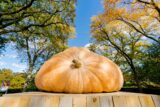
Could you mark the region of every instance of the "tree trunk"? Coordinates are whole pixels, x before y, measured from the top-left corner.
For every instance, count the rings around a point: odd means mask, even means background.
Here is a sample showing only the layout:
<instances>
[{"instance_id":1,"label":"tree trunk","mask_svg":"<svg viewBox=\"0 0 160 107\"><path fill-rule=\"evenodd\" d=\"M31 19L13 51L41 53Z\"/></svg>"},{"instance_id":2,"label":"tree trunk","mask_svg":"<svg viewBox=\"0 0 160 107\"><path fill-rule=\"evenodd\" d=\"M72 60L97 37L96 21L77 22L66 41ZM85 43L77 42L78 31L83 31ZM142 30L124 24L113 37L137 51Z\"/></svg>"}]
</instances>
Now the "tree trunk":
<instances>
[{"instance_id":1,"label":"tree trunk","mask_svg":"<svg viewBox=\"0 0 160 107\"><path fill-rule=\"evenodd\" d=\"M28 71L27 72L27 77L23 87L23 92L25 92L27 88L27 87L29 84L32 78L32 75L33 67L29 67Z\"/></svg>"},{"instance_id":2,"label":"tree trunk","mask_svg":"<svg viewBox=\"0 0 160 107\"><path fill-rule=\"evenodd\" d=\"M142 87L141 89L139 78L138 80L138 75L132 61L131 62L130 67L131 67L134 78L135 81L138 89L140 93L141 91L142 93Z\"/></svg>"},{"instance_id":3,"label":"tree trunk","mask_svg":"<svg viewBox=\"0 0 160 107\"><path fill-rule=\"evenodd\" d=\"M140 86L140 84L137 73L135 67L133 63L133 59L126 53L116 44L113 42L112 41L109 37L109 35L107 34L108 33L103 30L101 30L106 36L108 41L113 45L118 52L120 52L120 54L124 57L131 68L132 70L133 76L134 74L134 79L136 82L136 84L139 90L139 92L142 92L142 90Z\"/></svg>"}]
</instances>

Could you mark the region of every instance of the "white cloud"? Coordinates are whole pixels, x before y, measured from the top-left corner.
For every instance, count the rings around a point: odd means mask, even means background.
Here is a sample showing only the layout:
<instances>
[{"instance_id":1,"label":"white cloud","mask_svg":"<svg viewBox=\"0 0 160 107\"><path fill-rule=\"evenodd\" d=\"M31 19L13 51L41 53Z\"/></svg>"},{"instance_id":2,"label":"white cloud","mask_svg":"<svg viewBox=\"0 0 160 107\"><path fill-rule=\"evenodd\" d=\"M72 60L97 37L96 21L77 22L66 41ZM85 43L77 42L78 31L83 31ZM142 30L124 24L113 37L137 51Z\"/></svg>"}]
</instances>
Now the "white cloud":
<instances>
[{"instance_id":1,"label":"white cloud","mask_svg":"<svg viewBox=\"0 0 160 107\"><path fill-rule=\"evenodd\" d=\"M126 35L130 34L126 31L121 31Z\"/></svg>"},{"instance_id":2,"label":"white cloud","mask_svg":"<svg viewBox=\"0 0 160 107\"><path fill-rule=\"evenodd\" d=\"M14 63L12 63L12 66L21 70L24 70L26 67L24 64Z\"/></svg>"},{"instance_id":3,"label":"white cloud","mask_svg":"<svg viewBox=\"0 0 160 107\"><path fill-rule=\"evenodd\" d=\"M17 55L15 54L2 54L1 56L0 54L0 59L5 58L3 57L8 58L17 58Z\"/></svg>"},{"instance_id":4,"label":"white cloud","mask_svg":"<svg viewBox=\"0 0 160 107\"><path fill-rule=\"evenodd\" d=\"M9 45L14 47L16 44L14 42L10 42Z\"/></svg>"},{"instance_id":5,"label":"white cloud","mask_svg":"<svg viewBox=\"0 0 160 107\"><path fill-rule=\"evenodd\" d=\"M102 50L106 49L104 48L106 47L98 44L96 44L96 48ZM89 43L84 46L84 47L88 48L89 47L94 43Z\"/></svg>"},{"instance_id":6,"label":"white cloud","mask_svg":"<svg viewBox=\"0 0 160 107\"><path fill-rule=\"evenodd\" d=\"M89 46L93 44L91 43L89 43L84 46L86 48L91 47Z\"/></svg>"},{"instance_id":7,"label":"white cloud","mask_svg":"<svg viewBox=\"0 0 160 107\"><path fill-rule=\"evenodd\" d=\"M0 66L3 66L7 64L4 62L0 62Z\"/></svg>"},{"instance_id":8,"label":"white cloud","mask_svg":"<svg viewBox=\"0 0 160 107\"><path fill-rule=\"evenodd\" d=\"M3 56L4 58L4 55L0 54L0 58L1 60Z\"/></svg>"},{"instance_id":9,"label":"white cloud","mask_svg":"<svg viewBox=\"0 0 160 107\"><path fill-rule=\"evenodd\" d=\"M2 59L3 55L0 55L0 59Z\"/></svg>"},{"instance_id":10,"label":"white cloud","mask_svg":"<svg viewBox=\"0 0 160 107\"><path fill-rule=\"evenodd\" d=\"M0 57L3 57L5 55L1 54L0 53Z\"/></svg>"},{"instance_id":11,"label":"white cloud","mask_svg":"<svg viewBox=\"0 0 160 107\"><path fill-rule=\"evenodd\" d=\"M144 40L147 40L148 38L144 36L142 36L143 41Z\"/></svg>"},{"instance_id":12,"label":"white cloud","mask_svg":"<svg viewBox=\"0 0 160 107\"><path fill-rule=\"evenodd\" d=\"M7 54L3 56L6 56L4 57L11 58L17 58L17 55L15 54Z\"/></svg>"}]
</instances>

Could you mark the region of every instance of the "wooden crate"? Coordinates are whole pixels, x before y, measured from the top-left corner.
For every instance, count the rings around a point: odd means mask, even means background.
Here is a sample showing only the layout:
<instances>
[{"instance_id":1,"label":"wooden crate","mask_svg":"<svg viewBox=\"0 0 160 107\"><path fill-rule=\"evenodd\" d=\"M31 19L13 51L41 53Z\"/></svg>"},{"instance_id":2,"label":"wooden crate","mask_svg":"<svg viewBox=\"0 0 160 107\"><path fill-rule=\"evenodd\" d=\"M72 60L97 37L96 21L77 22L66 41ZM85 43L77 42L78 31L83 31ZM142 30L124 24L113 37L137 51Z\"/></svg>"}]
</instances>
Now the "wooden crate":
<instances>
[{"instance_id":1,"label":"wooden crate","mask_svg":"<svg viewBox=\"0 0 160 107\"><path fill-rule=\"evenodd\" d=\"M0 107L160 107L160 96L157 95L145 94L132 93L124 92L105 93L101 93L85 94L71 94L53 93L35 92L27 92L25 93L7 94L2 97L0 97Z\"/></svg>"}]
</instances>

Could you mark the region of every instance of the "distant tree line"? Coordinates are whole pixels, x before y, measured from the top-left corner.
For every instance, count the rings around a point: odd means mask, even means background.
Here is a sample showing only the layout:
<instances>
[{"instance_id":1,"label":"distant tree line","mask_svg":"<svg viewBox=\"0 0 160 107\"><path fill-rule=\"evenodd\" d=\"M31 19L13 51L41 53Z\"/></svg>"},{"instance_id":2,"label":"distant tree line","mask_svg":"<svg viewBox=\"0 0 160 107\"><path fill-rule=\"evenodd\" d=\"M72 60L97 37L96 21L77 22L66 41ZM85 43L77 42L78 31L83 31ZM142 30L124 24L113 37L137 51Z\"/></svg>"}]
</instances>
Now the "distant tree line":
<instances>
[{"instance_id":1,"label":"distant tree line","mask_svg":"<svg viewBox=\"0 0 160 107\"><path fill-rule=\"evenodd\" d=\"M24 73L19 73L21 72L16 73L9 69L7 69L3 68L5 69L0 69L0 85L2 85L2 82L5 81L10 82L10 84L9 88L12 88L10 89L15 88L21 88L22 89L25 82L26 76L26 74Z\"/></svg>"},{"instance_id":2,"label":"distant tree line","mask_svg":"<svg viewBox=\"0 0 160 107\"><path fill-rule=\"evenodd\" d=\"M26 78L27 80L28 73L23 71L15 72L10 69L3 68L1 69L0 70L0 86L1 88L4 84L4 83L8 85L9 85L9 91L8 91L9 93L12 92L14 93L14 91L18 92L22 92L24 87L25 82L26 84ZM26 88L27 92L29 90L31 90L33 91L38 89L36 87L34 83L35 72L33 75L33 78L31 78L30 82Z\"/></svg>"}]
</instances>

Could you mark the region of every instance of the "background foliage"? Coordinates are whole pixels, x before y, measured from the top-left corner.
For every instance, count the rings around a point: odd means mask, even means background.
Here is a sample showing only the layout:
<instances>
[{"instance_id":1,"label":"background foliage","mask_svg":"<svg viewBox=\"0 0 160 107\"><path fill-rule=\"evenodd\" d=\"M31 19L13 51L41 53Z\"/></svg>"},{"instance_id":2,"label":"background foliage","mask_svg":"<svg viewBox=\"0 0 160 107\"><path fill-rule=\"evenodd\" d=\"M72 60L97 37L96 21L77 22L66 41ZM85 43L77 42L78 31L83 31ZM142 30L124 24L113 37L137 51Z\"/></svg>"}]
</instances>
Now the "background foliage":
<instances>
[{"instance_id":1,"label":"background foliage","mask_svg":"<svg viewBox=\"0 0 160 107\"><path fill-rule=\"evenodd\" d=\"M147 87L151 88L156 87L160 87L160 74L159 76L160 70L160 32L160 2L157 0L104 0L103 4L104 6L104 12L96 16L92 17L91 30L92 36L91 49L100 54L110 58L116 62L121 68L124 74L125 80L125 87L138 87L141 91L141 88Z\"/></svg>"},{"instance_id":2,"label":"background foliage","mask_svg":"<svg viewBox=\"0 0 160 107\"><path fill-rule=\"evenodd\" d=\"M143 88L160 88L160 0L103 0L104 11L102 13L92 17L91 22L91 40L89 48L90 50L102 55L108 57L120 66L123 72L125 81L124 87L135 87L140 89ZM16 50L18 55L19 60L26 64L27 68L24 72L20 73L16 73L9 69L4 69L6 68L0 70L0 85L3 80L9 80L11 84L9 88L17 88L25 90L29 88L35 89L34 82L34 77L36 73L39 69L42 64L53 55L64 50L69 47L68 44L68 40L74 37L75 33L74 23L75 13L75 6L76 0L0 0L0 55L4 52L7 45L14 44L12 48Z\"/></svg>"}]
</instances>

